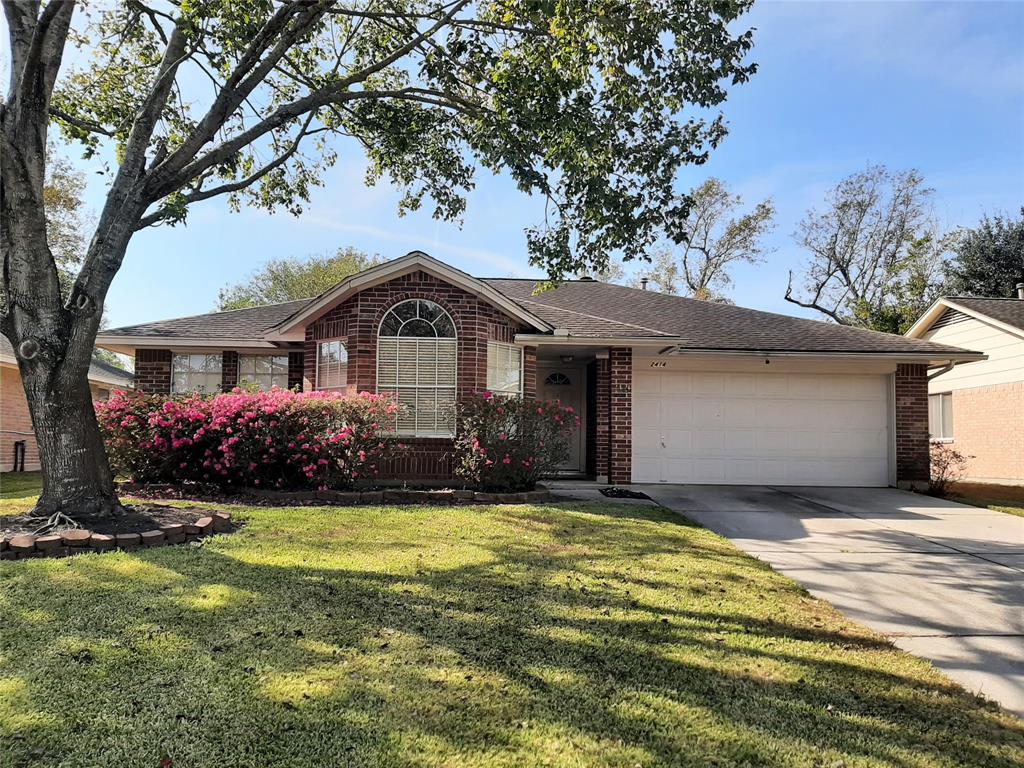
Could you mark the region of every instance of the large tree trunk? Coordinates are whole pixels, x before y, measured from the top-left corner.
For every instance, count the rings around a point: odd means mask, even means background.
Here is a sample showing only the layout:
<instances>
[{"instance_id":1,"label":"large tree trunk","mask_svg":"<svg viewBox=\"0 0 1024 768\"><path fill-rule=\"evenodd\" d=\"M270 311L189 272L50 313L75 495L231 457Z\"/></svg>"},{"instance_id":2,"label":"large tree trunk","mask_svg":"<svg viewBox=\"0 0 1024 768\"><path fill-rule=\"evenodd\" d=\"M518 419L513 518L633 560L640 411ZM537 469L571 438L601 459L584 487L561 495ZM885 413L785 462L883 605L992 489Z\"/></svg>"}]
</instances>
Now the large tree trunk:
<instances>
[{"instance_id":1,"label":"large tree trunk","mask_svg":"<svg viewBox=\"0 0 1024 768\"><path fill-rule=\"evenodd\" d=\"M37 515L50 517L58 512L73 519L82 515L109 515L121 510L98 426L86 372L64 370L42 363L34 366L22 365L23 380L38 446L43 479L43 491L35 511Z\"/></svg>"}]
</instances>

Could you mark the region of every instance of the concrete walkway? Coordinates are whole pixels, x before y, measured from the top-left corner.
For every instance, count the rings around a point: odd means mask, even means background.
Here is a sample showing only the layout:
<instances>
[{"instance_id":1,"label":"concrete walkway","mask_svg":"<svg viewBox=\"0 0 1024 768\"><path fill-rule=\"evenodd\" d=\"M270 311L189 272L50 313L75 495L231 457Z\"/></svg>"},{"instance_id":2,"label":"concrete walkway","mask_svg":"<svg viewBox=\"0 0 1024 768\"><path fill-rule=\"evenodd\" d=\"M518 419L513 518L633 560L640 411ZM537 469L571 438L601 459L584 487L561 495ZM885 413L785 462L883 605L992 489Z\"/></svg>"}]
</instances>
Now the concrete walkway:
<instances>
[{"instance_id":1,"label":"concrete walkway","mask_svg":"<svg viewBox=\"0 0 1024 768\"><path fill-rule=\"evenodd\" d=\"M681 513L729 539L745 551L765 561L850 617L889 636L898 647L928 659L964 687L1000 702L1005 708L1024 717L1024 518L891 489L650 485L633 485L660 504ZM576 498L601 498L594 489L554 489Z\"/></svg>"}]
</instances>

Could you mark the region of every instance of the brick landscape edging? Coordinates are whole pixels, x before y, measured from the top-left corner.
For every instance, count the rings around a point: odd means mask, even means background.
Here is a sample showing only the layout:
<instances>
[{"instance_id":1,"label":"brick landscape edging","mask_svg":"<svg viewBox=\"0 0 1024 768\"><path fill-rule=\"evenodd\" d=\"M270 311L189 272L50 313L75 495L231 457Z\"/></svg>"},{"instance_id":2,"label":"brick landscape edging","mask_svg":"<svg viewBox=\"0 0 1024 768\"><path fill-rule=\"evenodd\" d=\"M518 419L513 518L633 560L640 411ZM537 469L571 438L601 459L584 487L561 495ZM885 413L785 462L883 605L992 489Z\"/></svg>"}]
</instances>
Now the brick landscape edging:
<instances>
[{"instance_id":1,"label":"brick landscape edging","mask_svg":"<svg viewBox=\"0 0 1024 768\"><path fill-rule=\"evenodd\" d=\"M126 482L118 484L121 492L128 494L139 494L146 498L157 498L164 496L175 498L207 497L216 498L243 496L261 500L285 503L318 504L325 502L346 506L380 504L496 504L533 503L550 501L552 497L548 489L540 487L533 491L508 493L499 493L457 489L432 490L422 489L386 489L369 491L309 490L289 491L255 488L245 488L232 492L219 492L212 486L199 486L189 488L163 483L152 484Z\"/></svg>"},{"instance_id":2,"label":"brick landscape edging","mask_svg":"<svg viewBox=\"0 0 1024 768\"><path fill-rule=\"evenodd\" d=\"M467 490L424 490L390 489L371 491L278 491L262 489L246 489L246 495L274 501L315 503L328 502L338 505L401 504L507 504L545 502L551 500L551 492L542 488L533 491L510 493L496 493Z\"/></svg>"},{"instance_id":3,"label":"brick landscape edging","mask_svg":"<svg viewBox=\"0 0 1024 768\"><path fill-rule=\"evenodd\" d=\"M215 512L192 523L167 524L141 533L103 534L83 529L73 529L37 536L30 534L21 534L0 538L0 560L9 560L44 557L61 557L89 552L98 552L118 550L126 551L192 542L214 533L226 533L231 531L231 514L226 512Z\"/></svg>"}]
</instances>

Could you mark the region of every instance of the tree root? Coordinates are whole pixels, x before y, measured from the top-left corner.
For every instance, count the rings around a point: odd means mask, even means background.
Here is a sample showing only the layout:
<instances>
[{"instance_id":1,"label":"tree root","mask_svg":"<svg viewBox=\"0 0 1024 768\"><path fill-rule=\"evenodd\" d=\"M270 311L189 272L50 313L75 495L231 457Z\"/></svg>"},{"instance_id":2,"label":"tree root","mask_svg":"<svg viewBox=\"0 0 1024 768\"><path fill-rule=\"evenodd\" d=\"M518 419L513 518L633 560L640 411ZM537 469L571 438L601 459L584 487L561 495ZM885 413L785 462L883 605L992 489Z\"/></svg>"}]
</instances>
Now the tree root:
<instances>
[{"instance_id":1,"label":"tree root","mask_svg":"<svg viewBox=\"0 0 1024 768\"><path fill-rule=\"evenodd\" d=\"M33 536L52 531L60 527L80 528L81 526L72 518L60 511L57 511L45 518L45 521L40 527L33 531ZM40 520L44 519L43 515L32 516L28 519L36 520Z\"/></svg>"}]
</instances>

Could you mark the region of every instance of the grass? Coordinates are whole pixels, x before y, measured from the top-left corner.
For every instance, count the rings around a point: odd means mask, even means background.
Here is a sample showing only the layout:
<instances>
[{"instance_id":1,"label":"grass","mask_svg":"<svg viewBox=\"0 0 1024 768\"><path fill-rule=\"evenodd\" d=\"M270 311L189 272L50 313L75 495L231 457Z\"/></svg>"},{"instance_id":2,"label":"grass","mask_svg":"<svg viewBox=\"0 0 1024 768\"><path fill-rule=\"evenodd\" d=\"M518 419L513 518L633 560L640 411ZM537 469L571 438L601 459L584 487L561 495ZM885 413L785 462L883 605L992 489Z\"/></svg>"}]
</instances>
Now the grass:
<instances>
[{"instance_id":1,"label":"grass","mask_svg":"<svg viewBox=\"0 0 1024 768\"><path fill-rule=\"evenodd\" d=\"M359 766L623 766L900 766L1020 766L1024 760L1024 724L954 685L923 661L901 652L719 537L660 509L606 504L435 508L230 508L246 525L240 532L193 546L0 564L0 750L6 766L156 766L164 756L180 767ZM25 497L0 502L0 514L18 512Z\"/></svg>"},{"instance_id":2,"label":"grass","mask_svg":"<svg viewBox=\"0 0 1024 768\"><path fill-rule=\"evenodd\" d=\"M996 500L980 498L955 496L951 500L961 503L994 510L1017 516L1024 517L1024 506L1004 500Z\"/></svg>"},{"instance_id":3,"label":"grass","mask_svg":"<svg viewBox=\"0 0 1024 768\"><path fill-rule=\"evenodd\" d=\"M0 512L8 513L26 511L31 508L41 489L41 473L37 471L18 473L0 473L0 499L9 503L0 506Z\"/></svg>"}]
</instances>

